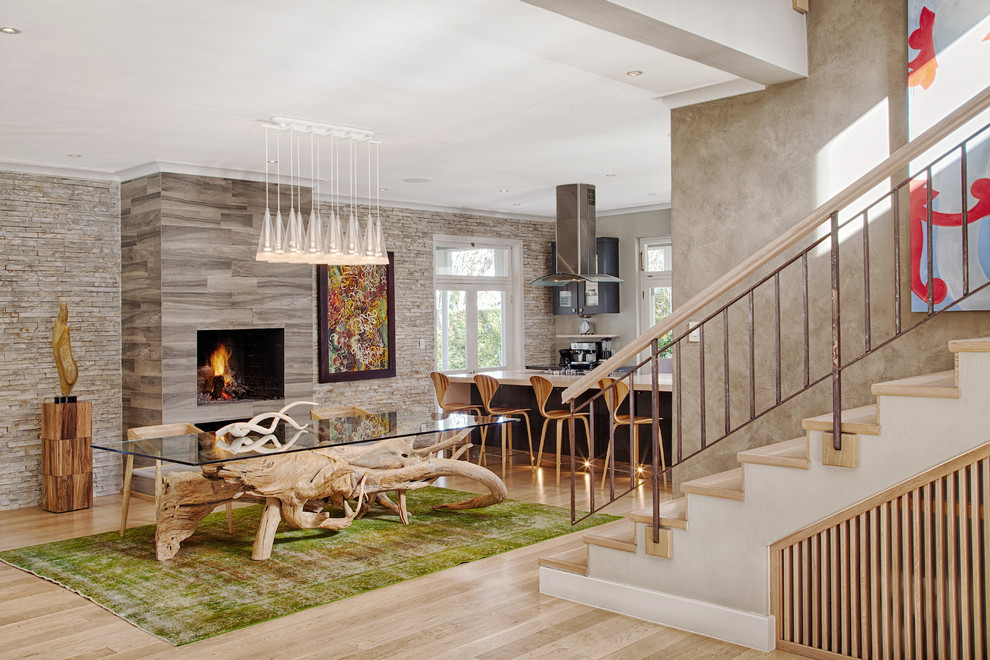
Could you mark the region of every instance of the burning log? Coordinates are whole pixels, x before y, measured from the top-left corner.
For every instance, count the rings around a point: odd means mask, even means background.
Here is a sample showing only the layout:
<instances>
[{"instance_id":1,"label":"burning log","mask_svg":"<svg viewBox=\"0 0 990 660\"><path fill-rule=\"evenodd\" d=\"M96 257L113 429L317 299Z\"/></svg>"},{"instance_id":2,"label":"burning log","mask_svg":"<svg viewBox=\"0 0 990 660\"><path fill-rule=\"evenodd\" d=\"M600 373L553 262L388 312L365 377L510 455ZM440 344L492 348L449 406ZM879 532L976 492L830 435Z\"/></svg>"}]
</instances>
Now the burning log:
<instances>
[{"instance_id":1,"label":"burning log","mask_svg":"<svg viewBox=\"0 0 990 660\"><path fill-rule=\"evenodd\" d=\"M212 384L210 391L211 398L216 399L222 399L225 383L225 378L221 374L213 378Z\"/></svg>"}]
</instances>

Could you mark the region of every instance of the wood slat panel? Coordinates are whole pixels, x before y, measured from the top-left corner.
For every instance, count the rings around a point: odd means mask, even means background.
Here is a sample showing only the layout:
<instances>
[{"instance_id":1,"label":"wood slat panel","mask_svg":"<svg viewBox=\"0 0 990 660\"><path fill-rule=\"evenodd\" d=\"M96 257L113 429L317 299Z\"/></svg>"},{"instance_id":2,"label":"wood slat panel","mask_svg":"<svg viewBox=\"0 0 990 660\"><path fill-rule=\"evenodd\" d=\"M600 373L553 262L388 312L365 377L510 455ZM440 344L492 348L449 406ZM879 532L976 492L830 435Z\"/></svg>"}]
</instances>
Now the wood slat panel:
<instances>
[{"instance_id":1,"label":"wood slat panel","mask_svg":"<svg viewBox=\"0 0 990 660\"><path fill-rule=\"evenodd\" d=\"M959 623L958 587L957 570L956 522L958 506L956 472L946 475L946 508L940 512L946 519L944 543L947 560L945 578L946 599L948 604L948 618L946 634L949 640L949 657L957 658L959 653L958 637Z\"/></svg>"},{"instance_id":2,"label":"wood slat panel","mask_svg":"<svg viewBox=\"0 0 990 660\"><path fill-rule=\"evenodd\" d=\"M779 648L803 648L810 657L899 658L984 658L987 651L987 614L990 601L990 582L986 575L990 545L990 457L985 452L964 465L953 459L952 468L927 482L912 481L914 486L828 527L817 526L813 532L786 545L774 544L772 582L782 595L770 598L781 625L778 631Z\"/></svg>"}]
</instances>

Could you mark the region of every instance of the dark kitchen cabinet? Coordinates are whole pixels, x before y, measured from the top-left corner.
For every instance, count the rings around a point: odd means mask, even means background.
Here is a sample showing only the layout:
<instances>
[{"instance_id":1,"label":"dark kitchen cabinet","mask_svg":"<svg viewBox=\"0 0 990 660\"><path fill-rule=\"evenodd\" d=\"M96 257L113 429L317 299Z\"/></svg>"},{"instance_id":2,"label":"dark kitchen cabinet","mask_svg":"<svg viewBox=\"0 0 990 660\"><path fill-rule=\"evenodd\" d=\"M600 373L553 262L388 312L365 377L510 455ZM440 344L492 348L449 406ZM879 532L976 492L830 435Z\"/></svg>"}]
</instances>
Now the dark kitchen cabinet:
<instances>
[{"instance_id":1,"label":"dark kitchen cabinet","mask_svg":"<svg viewBox=\"0 0 990 660\"><path fill-rule=\"evenodd\" d=\"M554 287L553 292L553 314L558 315L574 314L589 315L619 312L619 282L574 282L562 287ZM596 242L597 273L619 276L618 239L613 237L597 237ZM552 261L556 265L556 243L551 243Z\"/></svg>"}]
</instances>

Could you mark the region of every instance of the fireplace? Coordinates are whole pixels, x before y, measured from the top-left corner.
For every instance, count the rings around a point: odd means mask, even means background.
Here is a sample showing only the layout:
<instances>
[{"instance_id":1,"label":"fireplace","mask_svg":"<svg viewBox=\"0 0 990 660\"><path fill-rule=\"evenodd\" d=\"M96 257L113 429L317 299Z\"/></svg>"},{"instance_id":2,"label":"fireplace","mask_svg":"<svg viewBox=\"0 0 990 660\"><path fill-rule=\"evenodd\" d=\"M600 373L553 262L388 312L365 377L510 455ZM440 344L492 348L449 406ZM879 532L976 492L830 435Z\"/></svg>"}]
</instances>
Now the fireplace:
<instances>
[{"instance_id":1,"label":"fireplace","mask_svg":"<svg viewBox=\"0 0 990 660\"><path fill-rule=\"evenodd\" d=\"M284 399L284 330L280 328L267 329L197 330L197 405L211 405L251 400Z\"/></svg>"}]
</instances>

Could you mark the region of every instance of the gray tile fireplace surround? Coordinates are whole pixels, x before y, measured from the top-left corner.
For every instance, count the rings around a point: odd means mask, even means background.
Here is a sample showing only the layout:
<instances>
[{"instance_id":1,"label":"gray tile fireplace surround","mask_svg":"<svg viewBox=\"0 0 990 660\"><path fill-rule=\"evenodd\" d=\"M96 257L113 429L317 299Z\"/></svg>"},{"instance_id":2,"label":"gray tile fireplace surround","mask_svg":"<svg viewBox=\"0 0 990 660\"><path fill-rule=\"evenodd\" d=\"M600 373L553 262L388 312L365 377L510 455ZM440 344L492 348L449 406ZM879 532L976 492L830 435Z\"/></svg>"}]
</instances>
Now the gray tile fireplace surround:
<instances>
[{"instance_id":1,"label":"gray tile fireplace surround","mask_svg":"<svg viewBox=\"0 0 990 660\"><path fill-rule=\"evenodd\" d=\"M313 399L314 280L311 266L258 263L254 259L261 215L253 212L264 208L264 183L163 173L122 183L121 251L122 267L122 315L123 427L176 422L198 423L245 418L281 407L287 401ZM283 328L285 349L285 398L281 400L244 401L212 405L197 405L197 331L239 328Z\"/></svg>"}]
</instances>

